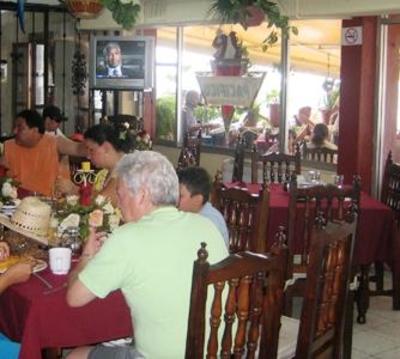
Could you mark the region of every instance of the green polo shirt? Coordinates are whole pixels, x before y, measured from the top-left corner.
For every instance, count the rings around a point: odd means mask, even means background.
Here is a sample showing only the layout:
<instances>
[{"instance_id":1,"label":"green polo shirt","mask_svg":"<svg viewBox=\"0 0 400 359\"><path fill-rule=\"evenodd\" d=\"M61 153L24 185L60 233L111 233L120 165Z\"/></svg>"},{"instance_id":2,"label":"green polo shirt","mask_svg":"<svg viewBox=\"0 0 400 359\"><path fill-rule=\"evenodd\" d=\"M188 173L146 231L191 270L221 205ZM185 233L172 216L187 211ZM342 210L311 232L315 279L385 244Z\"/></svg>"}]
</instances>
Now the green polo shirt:
<instances>
[{"instance_id":1,"label":"green polo shirt","mask_svg":"<svg viewBox=\"0 0 400 359\"><path fill-rule=\"evenodd\" d=\"M201 242L206 242L209 255L208 260L211 264L219 261L228 256L227 248L219 231L209 220L197 214L182 212L172 207L161 207L135 223L128 223L116 229L104 244L100 251L88 264L79 276L80 281L93 293L102 299L112 291L121 289L130 308L135 337L135 347L147 358L183 358L185 350L193 265Z\"/></svg>"}]
</instances>

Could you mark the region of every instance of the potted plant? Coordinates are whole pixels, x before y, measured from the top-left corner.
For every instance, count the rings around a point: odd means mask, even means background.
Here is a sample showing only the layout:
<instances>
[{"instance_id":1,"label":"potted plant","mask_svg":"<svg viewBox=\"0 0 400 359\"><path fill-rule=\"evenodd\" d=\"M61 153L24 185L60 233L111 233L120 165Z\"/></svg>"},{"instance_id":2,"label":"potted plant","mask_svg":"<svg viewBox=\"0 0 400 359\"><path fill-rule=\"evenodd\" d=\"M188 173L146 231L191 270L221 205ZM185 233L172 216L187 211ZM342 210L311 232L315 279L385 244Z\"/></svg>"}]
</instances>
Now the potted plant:
<instances>
[{"instance_id":1,"label":"potted plant","mask_svg":"<svg viewBox=\"0 0 400 359\"><path fill-rule=\"evenodd\" d=\"M141 5L134 0L99 0L107 9L111 11L113 19L119 24L126 30L130 30L135 24L141 9Z\"/></svg>"},{"instance_id":2,"label":"potted plant","mask_svg":"<svg viewBox=\"0 0 400 359\"><path fill-rule=\"evenodd\" d=\"M132 29L138 17L141 7L135 0L65 0L65 3L70 13L77 18L88 19L96 17L104 7L111 11L113 19L125 29L128 30Z\"/></svg>"},{"instance_id":3,"label":"potted plant","mask_svg":"<svg viewBox=\"0 0 400 359\"><path fill-rule=\"evenodd\" d=\"M222 23L240 23L245 30L250 26L260 25L266 16L268 23L267 28L272 28L272 30L262 43L263 52L278 41L278 33L275 28L281 29L283 34L289 36L290 32L296 35L298 34L297 28L289 25L289 18L281 14L280 9L275 2L266 0L214 0L209 10L209 14L213 17L218 19Z\"/></svg>"}]
</instances>

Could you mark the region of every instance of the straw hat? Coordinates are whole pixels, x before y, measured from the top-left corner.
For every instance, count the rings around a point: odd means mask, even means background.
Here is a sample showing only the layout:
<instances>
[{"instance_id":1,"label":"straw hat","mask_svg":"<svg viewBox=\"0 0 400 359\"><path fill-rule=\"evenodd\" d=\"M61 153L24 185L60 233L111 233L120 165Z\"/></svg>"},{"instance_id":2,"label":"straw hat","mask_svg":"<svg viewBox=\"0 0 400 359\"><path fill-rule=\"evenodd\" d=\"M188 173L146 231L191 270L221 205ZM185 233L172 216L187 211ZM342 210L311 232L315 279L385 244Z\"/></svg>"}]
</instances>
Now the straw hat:
<instances>
[{"instance_id":1,"label":"straw hat","mask_svg":"<svg viewBox=\"0 0 400 359\"><path fill-rule=\"evenodd\" d=\"M10 218L0 213L0 223L8 228L25 236L47 245L48 243L48 232L51 214L51 207L36 197L25 197L16 209L14 213Z\"/></svg>"}]
</instances>

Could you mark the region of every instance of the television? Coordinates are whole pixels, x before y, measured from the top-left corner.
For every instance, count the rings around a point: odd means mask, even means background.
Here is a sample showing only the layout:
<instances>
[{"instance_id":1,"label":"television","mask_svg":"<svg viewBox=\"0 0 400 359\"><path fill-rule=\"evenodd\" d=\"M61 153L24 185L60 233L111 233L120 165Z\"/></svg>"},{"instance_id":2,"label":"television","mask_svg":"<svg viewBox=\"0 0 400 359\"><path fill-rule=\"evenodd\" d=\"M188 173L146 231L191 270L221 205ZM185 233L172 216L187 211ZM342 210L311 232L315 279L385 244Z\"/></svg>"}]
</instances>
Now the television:
<instances>
[{"instance_id":1,"label":"television","mask_svg":"<svg viewBox=\"0 0 400 359\"><path fill-rule=\"evenodd\" d=\"M94 89L117 90L142 90L153 87L154 59L154 38L144 36L131 38L115 36L92 36L90 46L90 87Z\"/></svg>"}]
</instances>

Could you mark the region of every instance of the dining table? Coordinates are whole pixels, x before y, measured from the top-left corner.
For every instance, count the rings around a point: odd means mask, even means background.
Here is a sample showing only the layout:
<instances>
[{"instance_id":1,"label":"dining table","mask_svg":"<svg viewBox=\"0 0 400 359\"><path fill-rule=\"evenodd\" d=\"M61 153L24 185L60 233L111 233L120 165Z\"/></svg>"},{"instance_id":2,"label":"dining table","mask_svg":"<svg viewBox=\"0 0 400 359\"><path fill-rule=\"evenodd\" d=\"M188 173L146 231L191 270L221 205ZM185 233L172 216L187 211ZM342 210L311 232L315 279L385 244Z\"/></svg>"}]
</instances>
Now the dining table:
<instances>
[{"instance_id":1,"label":"dining table","mask_svg":"<svg viewBox=\"0 0 400 359\"><path fill-rule=\"evenodd\" d=\"M376 261L384 261L389 262L393 259L392 228L394 218L391 209L383 203L362 191L360 198L360 205L357 232L353 257L353 261L355 265L368 265ZM269 207L268 230L266 240L266 248L270 248L273 243L274 238L280 226L288 228L289 208L289 192L280 184L272 184L268 186L270 192L269 201ZM246 190L255 195L259 193L261 189L261 184L240 182L224 183L228 187L238 187ZM298 211L301 211L301 205L298 205Z\"/></svg>"},{"instance_id":2,"label":"dining table","mask_svg":"<svg viewBox=\"0 0 400 359\"><path fill-rule=\"evenodd\" d=\"M66 301L66 289L67 275L55 275L47 268L39 273L40 279L33 275L27 282L10 286L0 297L0 331L12 340L21 343L20 359L42 359L42 351L51 348L58 348L73 347L97 343L132 336L133 331L129 309L121 292L115 291L102 300L98 298L83 307L75 308L70 307ZM41 279L45 279L54 289L49 288Z\"/></svg>"}]
</instances>

